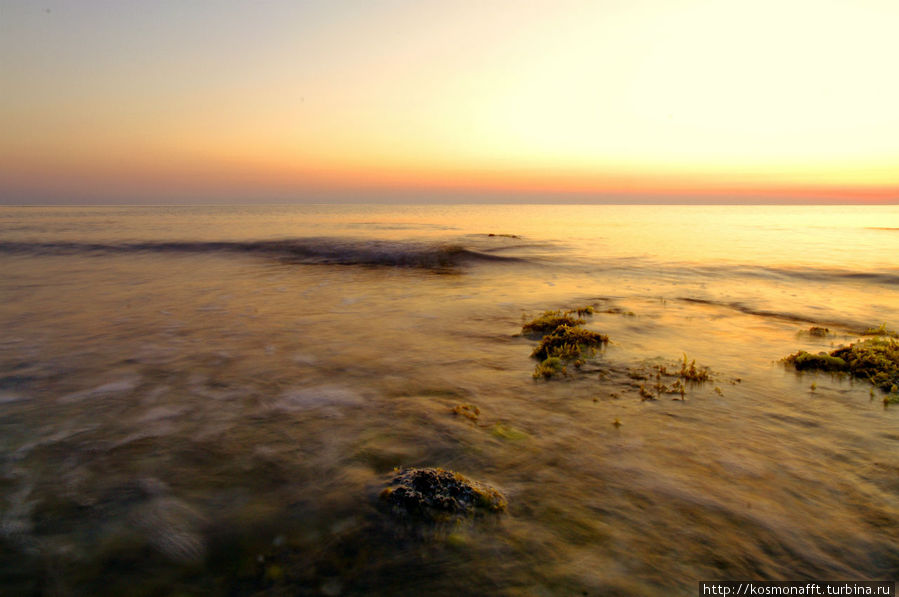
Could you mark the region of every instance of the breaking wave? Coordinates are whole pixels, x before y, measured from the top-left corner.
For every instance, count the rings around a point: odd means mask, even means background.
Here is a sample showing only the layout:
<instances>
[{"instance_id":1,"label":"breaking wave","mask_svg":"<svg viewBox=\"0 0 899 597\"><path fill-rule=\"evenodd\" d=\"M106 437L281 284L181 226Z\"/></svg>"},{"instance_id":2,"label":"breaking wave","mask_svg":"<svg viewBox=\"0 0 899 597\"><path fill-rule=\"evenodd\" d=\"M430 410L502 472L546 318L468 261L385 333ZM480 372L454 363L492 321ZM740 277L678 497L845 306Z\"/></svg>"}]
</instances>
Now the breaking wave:
<instances>
[{"instance_id":1,"label":"breaking wave","mask_svg":"<svg viewBox=\"0 0 899 597\"><path fill-rule=\"evenodd\" d=\"M264 256L292 263L315 264L384 266L435 269L451 268L474 262L519 262L524 260L518 257L494 254L489 250L476 250L456 244L435 244L376 240L360 241L325 238L254 241L204 241L93 243L71 242L0 242L0 254L38 255L44 256L162 253L177 254L211 254L226 253Z\"/></svg>"}]
</instances>

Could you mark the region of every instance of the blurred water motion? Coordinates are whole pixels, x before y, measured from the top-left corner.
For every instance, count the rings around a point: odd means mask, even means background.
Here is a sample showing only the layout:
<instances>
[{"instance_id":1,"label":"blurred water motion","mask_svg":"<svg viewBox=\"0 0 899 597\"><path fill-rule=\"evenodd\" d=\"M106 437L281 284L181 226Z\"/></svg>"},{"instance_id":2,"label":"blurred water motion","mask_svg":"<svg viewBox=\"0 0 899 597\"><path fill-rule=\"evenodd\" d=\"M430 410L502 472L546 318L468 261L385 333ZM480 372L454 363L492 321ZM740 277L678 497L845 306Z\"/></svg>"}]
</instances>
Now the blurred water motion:
<instances>
[{"instance_id":1,"label":"blurred water motion","mask_svg":"<svg viewBox=\"0 0 899 597\"><path fill-rule=\"evenodd\" d=\"M448 593L545 594L694 594L698 579L895 578L899 571L897 409L885 409L866 383L825 375L797 375L776 362L799 348L815 352L853 341L866 326L899 325L898 209L885 208L526 206L394 208L349 206L254 208L3 208L0 212L0 582L5 594L149 595L182 593L227 595ZM412 529L378 510L378 494L395 466L439 466L500 487L510 502L507 515L445 528ZM532 380L534 340L519 335L524 315L595 304L585 326L609 335L612 342L582 370L549 382ZM690 386L683 400L642 400L639 386L651 387L653 366L678 367L684 356L712 369L714 381ZM453 414L460 403L478 406L476 419ZM813 324L829 328L825 337L804 333Z\"/></svg>"}]
</instances>

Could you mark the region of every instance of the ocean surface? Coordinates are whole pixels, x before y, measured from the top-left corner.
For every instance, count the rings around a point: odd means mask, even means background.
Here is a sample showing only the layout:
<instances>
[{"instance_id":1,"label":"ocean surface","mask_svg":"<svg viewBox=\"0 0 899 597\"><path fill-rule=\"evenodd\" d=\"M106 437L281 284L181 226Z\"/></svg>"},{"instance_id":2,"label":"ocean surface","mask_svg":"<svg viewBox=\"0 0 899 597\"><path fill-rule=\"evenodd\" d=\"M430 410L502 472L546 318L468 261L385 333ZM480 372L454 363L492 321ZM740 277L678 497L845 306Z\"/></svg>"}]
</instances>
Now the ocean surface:
<instances>
[{"instance_id":1,"label":"ocean surface","mask_svg":"<svg viewBox=\"0 0 899 597\"><path fill-rule=\"evenodd\" d=\"M897 579L899 573L899 408L884 406L882 393L866 382L825 374L797 373L779 361L796 350L821 351L856 341L867 327L899 328L899 207L691 206L500 206L0 207L0 595L695 595L698 580ZM496 488L508 498L507 512L440 525L418 523L384 510L378 496L399 467L443 467ZM535 339L521 335L522 322L550 310L590 306L584 327L609 335L610 343L581 366L549 380L533 378ZM659 366L675 371L686 359L711 372L711 381L688 384L684 393L665 393L658 384Z\"/></svg>"}]
</instances>

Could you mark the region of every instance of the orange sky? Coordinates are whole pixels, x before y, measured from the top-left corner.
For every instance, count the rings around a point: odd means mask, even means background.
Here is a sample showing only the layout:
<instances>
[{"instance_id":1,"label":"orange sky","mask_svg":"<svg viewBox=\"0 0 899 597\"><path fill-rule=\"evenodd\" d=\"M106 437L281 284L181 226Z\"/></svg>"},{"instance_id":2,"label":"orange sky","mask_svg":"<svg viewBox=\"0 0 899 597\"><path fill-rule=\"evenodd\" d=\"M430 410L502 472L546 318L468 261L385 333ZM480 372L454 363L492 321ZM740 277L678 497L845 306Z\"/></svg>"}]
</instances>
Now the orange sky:
<instances>
[{"instance_id":1,"label":"orange sky","mask_svg":"<svg viewBox=\"0 0 899 597\"><path fill-rule=\"evenodd\" d=\"M0 8L0 129L0 203L182 201L471 200L691 200L899 201L899 79L892 76L899 51L899 2L875 0L629 0L518 2L235 2L210 3L97 1L34 3L7 0Z\"/></svg>"}]
</instances>

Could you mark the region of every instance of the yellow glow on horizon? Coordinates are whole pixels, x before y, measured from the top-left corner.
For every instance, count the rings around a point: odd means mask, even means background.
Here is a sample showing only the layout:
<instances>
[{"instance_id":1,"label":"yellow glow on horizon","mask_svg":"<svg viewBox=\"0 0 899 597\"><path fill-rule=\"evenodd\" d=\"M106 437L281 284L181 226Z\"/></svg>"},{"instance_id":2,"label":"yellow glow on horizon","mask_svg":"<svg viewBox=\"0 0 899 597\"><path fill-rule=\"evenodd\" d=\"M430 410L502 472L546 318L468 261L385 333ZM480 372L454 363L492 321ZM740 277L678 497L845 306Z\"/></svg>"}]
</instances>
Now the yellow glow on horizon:
<instances>
[{"instance_id":1,"label":"yellow glow on horizon","mask_svg":"<svg viewBox=\"0 0 899 597\"><path fill-rule=\"evenodd\" d=\"M56 175L63 186L150 181L218 190L234 178L264 188L332 187L502 189L567 193L705 193L868 194L895 198L899 181L899 79L891 75L899 49L899 3L875 0L718 0L636 0L628 2L570 0L561 2L460 4L433 1L379 6L340 4L310 15L293 3L276 3L251 15L234 6L210 24L163 14L155 36L139 37L137 30L116 31L97 14L82 16L64 4L53 7L57 23L22 8L23 31L0 31L15 58L0 66L9 94L0 105L0 192L4 179L38 187ZM122 58L120 44L135 46ZM240 43L225 42L226 31Z\"/></svg>"}]
</instances>

